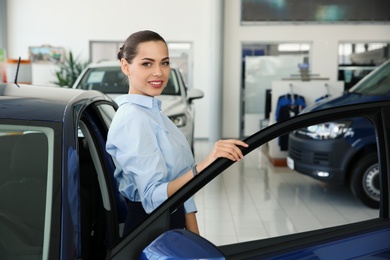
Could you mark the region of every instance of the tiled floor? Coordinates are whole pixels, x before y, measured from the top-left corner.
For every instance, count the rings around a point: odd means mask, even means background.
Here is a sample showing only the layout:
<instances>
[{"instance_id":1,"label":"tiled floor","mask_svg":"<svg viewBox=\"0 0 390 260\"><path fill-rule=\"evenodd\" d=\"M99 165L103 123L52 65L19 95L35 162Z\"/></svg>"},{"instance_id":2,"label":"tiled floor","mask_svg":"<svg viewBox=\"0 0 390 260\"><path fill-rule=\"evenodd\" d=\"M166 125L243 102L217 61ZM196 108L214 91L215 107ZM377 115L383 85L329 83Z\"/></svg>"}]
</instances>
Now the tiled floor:
<instances>
[{"instance_id":1,"label":"tiled floor","mask_svg":"<svg viewBox=\"0 0 390 260\"><path fill-rule=\"evenodd\" d=\"M297 173L285 167L274 167L260 148L250 153L241 162L234 164L222 174L195 195L198 211L197 216L201 234L216 245L220 245L271 237L345 224L378 217L380 211L366 207L351 194L348 187L342 187L326 185L309 177ZM213 144L207 141L197 140L195 144L195 161L201 161L211 150Z\"/></svg>"}]
</instances>

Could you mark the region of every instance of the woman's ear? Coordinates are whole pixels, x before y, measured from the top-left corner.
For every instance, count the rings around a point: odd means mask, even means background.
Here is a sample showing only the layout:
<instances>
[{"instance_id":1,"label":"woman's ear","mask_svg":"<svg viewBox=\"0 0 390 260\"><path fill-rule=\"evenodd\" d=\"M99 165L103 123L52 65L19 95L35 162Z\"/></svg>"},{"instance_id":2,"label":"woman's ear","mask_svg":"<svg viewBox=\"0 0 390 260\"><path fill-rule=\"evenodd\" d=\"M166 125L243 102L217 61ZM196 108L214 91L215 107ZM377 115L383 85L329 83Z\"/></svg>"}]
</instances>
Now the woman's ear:
<instances>
[{"instance_id":1,"label":"woman's ear","mask_svg":"<svg viewBox=\"0 0 390 260\"><path fill-rule=\"evenodd\" d=\"M129 65L126 59L122 58L121 59L121 69L124 74L128 76L129 76Z\"/></svg>"}]
</instances>

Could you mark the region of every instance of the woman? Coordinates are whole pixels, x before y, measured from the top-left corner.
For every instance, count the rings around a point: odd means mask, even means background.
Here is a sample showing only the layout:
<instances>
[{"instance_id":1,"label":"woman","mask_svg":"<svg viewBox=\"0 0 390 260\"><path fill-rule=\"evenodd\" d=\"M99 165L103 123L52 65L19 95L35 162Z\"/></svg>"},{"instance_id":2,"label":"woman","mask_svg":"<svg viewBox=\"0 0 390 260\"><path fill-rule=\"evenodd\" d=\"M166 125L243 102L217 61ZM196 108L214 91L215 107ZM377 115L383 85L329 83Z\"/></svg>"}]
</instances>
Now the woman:
<instances>
[{"instance_id":1,"label":"woman","mask_svg":"<svg viewBox=\"0 0 390 260\"><path fill-rule=\"evenodd\" d=\"M126 234L139 225L142 220L152 211L216 159L222 157L238 162L243 156L238 146L248 147L245 143L239 140L223 140L217 142L205 160L196 165L189 145L185 137L169 118L161 113L161 102L154 97L161 94L168 81L170 73L170 61L167 44L160 35L152 31L139 31L129 36L124 44L120 49L118 55L123 73L129 78L129 93L115 99L119 106L109 130L106 148L115 160L116 168L114 175L118 182L120 192L127 198L128 214L124 233ZM191 198L171 216L170 228L185 228L199 234L198 226L195 214L197 210L193 199Z\"/></svg>"}]
</instances>

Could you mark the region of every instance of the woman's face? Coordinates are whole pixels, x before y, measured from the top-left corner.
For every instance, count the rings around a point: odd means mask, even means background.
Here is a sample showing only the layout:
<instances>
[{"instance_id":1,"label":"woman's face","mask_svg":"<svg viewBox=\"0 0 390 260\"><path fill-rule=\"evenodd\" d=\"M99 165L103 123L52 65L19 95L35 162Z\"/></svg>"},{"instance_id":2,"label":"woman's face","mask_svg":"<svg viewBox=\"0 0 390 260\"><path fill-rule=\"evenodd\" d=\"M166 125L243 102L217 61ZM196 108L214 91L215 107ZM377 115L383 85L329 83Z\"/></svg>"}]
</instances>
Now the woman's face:
<instances>
[{"instance_id":1,"label":"woman's face","mask_svg":"<svg viewBox=\"0 0 390 260\"><path fill-rule=\"evenodd\" d=\"M129 78L130 85L129 94L138 94L150 96L157 96L161 94L168 81L170 73L170 63L168 50L166 44L162 41L152 41L139 44L138 49L138 54L134 58L130 65L123 57L121 61L122 70Z\"/></svg>"}]
</instances>

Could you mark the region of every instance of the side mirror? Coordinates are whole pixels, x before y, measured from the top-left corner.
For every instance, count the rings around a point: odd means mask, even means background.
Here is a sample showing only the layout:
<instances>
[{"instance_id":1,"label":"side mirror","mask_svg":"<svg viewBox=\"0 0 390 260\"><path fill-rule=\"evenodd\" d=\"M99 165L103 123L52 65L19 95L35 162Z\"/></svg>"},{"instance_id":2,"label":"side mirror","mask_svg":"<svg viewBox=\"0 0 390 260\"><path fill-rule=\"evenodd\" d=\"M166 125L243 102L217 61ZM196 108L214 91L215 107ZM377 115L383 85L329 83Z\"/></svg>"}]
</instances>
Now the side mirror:
<instances>
[{"instance_id":1,"label":"side mirror","mask_svg":"<svg viewBox=\"0 0 390 260\"><path fill-rule=\"evenodd\" d=\"M192 89L192 88L188 90L188 93L187 98L189 103L191 103L193 100L203 98L204 94L203 91L202 91L198 89Z\"/></svg>"}]
</instances>

